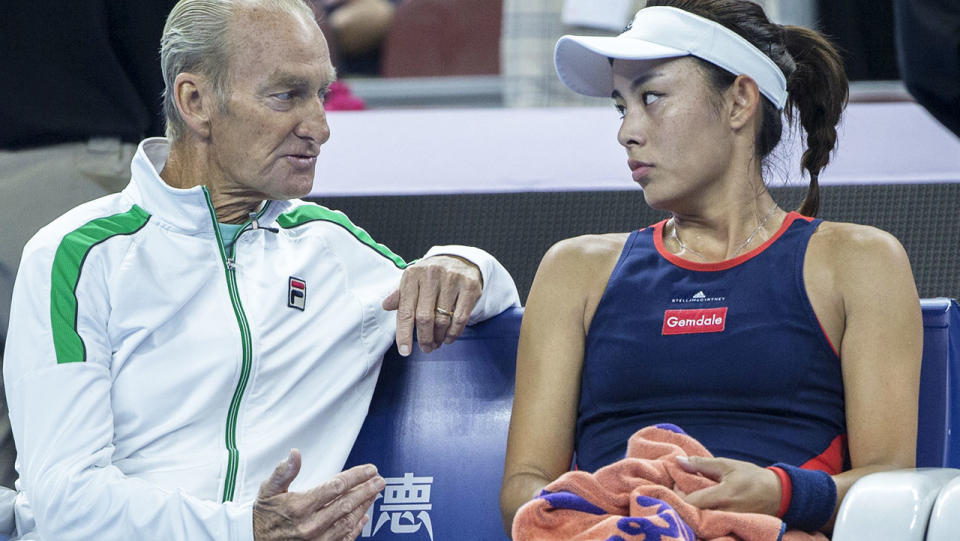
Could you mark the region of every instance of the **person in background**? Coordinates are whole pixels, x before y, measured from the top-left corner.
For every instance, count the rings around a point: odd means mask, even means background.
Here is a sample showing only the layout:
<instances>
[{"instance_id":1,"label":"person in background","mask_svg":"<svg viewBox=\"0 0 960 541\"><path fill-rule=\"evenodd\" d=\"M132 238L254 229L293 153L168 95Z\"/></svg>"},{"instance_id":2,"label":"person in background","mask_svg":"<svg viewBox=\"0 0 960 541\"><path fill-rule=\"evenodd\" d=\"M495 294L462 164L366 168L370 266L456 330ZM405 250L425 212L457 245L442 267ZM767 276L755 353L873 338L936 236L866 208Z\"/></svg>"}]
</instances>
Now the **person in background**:
<instances>
[{"instance_id":1,"label":"person in background","mask_svg":"<svg viewBox=\"0 0 960 541\"><path fill-rule=\"evenodd\" d=\"M380 56L381 48L394 20L395 4L401 0L308 0L314 10L321 28L327 37L333 61L342 75L378 75L380 68Z\"/></svg>"},{"instance_id":2,"label":"person in background","mask_svg":"<svg viewBox=\"0 0 960 541\"><path fill-rule=\"evenodd\" d=\"M129 180L130 162L140 139L163 134L161 107L162 82L157 47L164 21L175 0L87 0L80 2L37 0L5 3L0 20L0 63L6 75L0 79L0 298L0 357L6 335L14 277L24 244L43 225L78 204L122 189ZM4 401L0 392L0 484L11 488L16 477L14 469L14 447Z\"/></svg>"},{"instance_id":3,"label":"person in background","mask_svg":"<svg viewBox=\"0 0 960 541\"><path fill-rule=\"evenodd\" d=\"M943 0L895 0L894 7L897 52L902 79L911 95L947 128L960 138L960 3Z\"/></svg>"},{"instance_id":4,"label":"person in background","mask_svg":"<svg viewBox=\"0 0 960 541\"><path fill-rule=\"evenodd\" d=\"M488 253L464 246L435 247L416 263L408 264L338 212L300 200L313 186L317 157L330 135L322 100L336 76L323 36L308 6L300 0L182 0L171 10L160 41L167 137L142 140L132 162L132 179L123 192L80 205L40 230L26 245L14 291L4 373L20 476L15 511L18 538L55 540L120 539L216 540L353 539L362 531L367 509L385 485L372 464L342 469L366 415L385 351L395 341L402 356L410 352L415 327L420 347L428 352L456 340L465 326L520 303L511 277Z\"/></svg>"},{"instance_id":5,"label":"person in background","mask_svg":"<svg viewBox=\"0 0 960 541\"><path fill-rule=\"evenodd\" d=\"M849 89L837 51L817 31L771 23L757 4L743 0L651 0L619 37L565 36L556 45L555 60L558 77L574 91L591 96L611 96L621 119L618 141L626 150L628 168L650 207L670 212L670 219L629 233L583 236L558 242L543 258L527 300L519 345L515 393L501 497L503 524L510 533L517 509L572 465L589 473L623 458L629 436L646 426L670 422L698 440L717 458L694 457L677 463L686 471L706 475L717 485L679 496L697 508L760 513L782 517L789 528L830 530L836 509L852 483L871 472L914 466L922 333L920 305L907 254L893 236L871 227L818 220L819 177L837 140L836 130ZM806 136L802 164L811 182L798 211L781 210L764 185L764 162L780 141L783 118L800 123Z\"/></svg>"},{"instance_id":6,"label":"person in background","mask_svg":"<svg viewBox=\"0 0 960 541\"><path fill-rule=\"evenodd\" d=\"M894 34L894 12L893 2L876 2L872 0L848 0L841 2L833 0L817 0L817 29L828 36L838 49L844 62L845 71L850 81L890 81L899 79L900 75L897 68Z\"/></svg>"}]
</instances>

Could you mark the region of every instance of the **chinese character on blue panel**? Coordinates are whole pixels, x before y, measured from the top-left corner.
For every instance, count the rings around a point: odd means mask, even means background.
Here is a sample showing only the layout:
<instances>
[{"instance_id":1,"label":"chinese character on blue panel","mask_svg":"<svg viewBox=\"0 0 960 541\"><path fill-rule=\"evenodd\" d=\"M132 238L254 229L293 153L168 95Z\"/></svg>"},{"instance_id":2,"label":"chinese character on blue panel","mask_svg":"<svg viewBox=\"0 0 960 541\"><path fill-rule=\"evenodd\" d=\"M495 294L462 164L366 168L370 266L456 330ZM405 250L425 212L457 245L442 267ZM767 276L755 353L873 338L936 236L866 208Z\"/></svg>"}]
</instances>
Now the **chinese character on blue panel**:
<instances>
[{"instance_id":1,"label":"chinese character on blue panel","mask_svg":"<svg viewBox=\"0 0 960 541\"><path fill-rule=\"evenodd\" d=\"M378 495L374 503L367 511L368 521L360 536L365 538L374 536L389 522L389 531L394 534L414 534L423 528L429 539L433 541L432 525L429 513L433 507L430 501L431 485L434 477L414 477L412 473L407 473L402 477L385 478L386 485L382 494Z\"/></svg>"}]
</instances>

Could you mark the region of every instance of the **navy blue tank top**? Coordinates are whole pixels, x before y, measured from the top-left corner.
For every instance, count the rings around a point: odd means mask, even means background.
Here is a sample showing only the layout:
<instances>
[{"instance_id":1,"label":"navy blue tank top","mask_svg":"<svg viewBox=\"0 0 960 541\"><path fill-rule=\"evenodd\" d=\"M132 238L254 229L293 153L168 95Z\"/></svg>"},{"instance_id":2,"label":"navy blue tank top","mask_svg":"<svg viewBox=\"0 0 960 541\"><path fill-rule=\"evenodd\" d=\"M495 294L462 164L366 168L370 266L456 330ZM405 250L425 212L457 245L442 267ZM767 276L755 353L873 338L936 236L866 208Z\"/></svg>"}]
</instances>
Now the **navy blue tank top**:
<instances>
[{"instance_id":1,"label":"navy blue tank top","mask_svg":"<svg viewBox=\"0 0 960 541\"><path fill-rule=\"evenodd\" d=\"M814 313L803 283L803 263L808 241L820 222L790 212L778 232L761 246L737 258L714 264L691 263L665 250L662 239L665 221L631 234L612 273L586 337L576 436L577 467L590 472L624 457L628 437L643 426L673 422L699 441L716 456L745 460L764 467L778 461L839 473L846 463L844 400L840 360Z\"/></svg>"}]
</instances>

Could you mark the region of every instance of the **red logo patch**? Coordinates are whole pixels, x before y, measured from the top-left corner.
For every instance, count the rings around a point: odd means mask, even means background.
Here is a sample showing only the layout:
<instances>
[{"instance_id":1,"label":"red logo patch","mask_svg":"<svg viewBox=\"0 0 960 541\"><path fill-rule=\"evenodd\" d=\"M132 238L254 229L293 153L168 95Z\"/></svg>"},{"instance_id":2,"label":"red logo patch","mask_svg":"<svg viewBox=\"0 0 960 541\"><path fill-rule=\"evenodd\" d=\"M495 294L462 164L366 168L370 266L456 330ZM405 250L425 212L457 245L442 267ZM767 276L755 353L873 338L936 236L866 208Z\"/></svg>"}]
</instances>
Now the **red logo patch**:
<instances>
[{"instance_id":1,"label":"red logo patch","mask_svg":"<svg viewBox=\"0 0 960 541\"><path fill-rule=\"evenodd\" d=\"M664 321L662 329L662 335L673 335L703 333L722 332L725 328L727 307L707 309L697 309L665 310Z\"/></svg>"},{"instance_id":2,"label":"red logo patch","mask_svg":"<svg viewBox=\"0 0 960 541\"><path fill-rule=\"evenodd\" d=\"M288 283L289 284L288 295L288 306L302 311L305 310L305 303L306 285L304 280L291 276L290 275Z\"/></svg>"}]
</instances>

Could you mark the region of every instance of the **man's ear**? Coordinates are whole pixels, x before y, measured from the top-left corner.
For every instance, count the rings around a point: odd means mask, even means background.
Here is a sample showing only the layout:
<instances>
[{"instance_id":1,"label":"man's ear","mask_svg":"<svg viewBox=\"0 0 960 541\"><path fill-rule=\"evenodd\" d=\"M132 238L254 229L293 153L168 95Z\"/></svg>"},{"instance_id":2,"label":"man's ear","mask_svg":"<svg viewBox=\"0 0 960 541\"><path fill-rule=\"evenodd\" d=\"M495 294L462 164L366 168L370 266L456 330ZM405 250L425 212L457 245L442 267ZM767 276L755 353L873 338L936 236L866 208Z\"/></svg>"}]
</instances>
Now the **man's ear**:
<instances>
[{"instance_id":1,"label":"man's ear","mask_svg":"<svg viewBox=\"0 0 960 541\"><path fill-rule=\"evenodd\" d=\"M210 122L211 114L216 106L216 98L214 94L212 85L201 75L187 72L183 72L177 75L174 84L176 105L189 131L204 139L210 137Z\"/></svg>"},{"instance_id":2,"label":"man's ear","mask_svg":"<svg viewBox=\"0 0 960 541\"><path fill-rule=\"evenodd\" d=\"M730 124L733 129L740 129L758 120L757 116L760 110L760 94L756 82L749 76L739 75L728 90L730 102L729 117Z\"/></svg>"}]
</instances>

